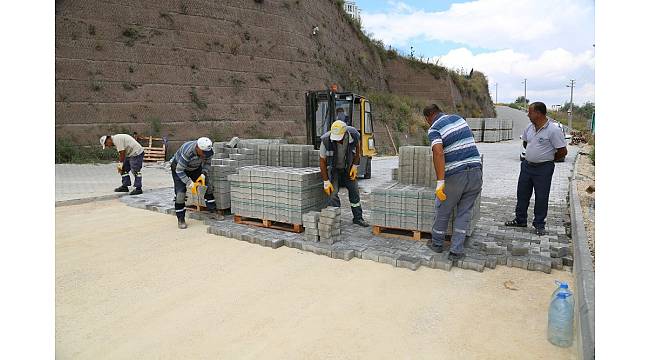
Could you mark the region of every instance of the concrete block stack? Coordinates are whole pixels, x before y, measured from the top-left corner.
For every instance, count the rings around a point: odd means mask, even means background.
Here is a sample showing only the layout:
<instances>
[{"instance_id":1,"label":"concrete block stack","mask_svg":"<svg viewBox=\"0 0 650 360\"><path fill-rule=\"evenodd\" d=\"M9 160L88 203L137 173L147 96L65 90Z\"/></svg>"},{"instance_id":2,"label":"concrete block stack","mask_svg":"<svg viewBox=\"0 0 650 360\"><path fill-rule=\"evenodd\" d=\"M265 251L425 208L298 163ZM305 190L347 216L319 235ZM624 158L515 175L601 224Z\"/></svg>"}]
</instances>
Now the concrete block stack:
<instances>
[{"instance_id":1,"label":"concrete block stack","mask_svg":"<svg viewBox=\"0 0 650 360\"><path fill-rule=\"evenodd\" d=\"M399 167L397 171L398 182L393 181L382 184L375 188L371 194L371 210L370 221L372 225L383 227L419 231L431 232L436 212L435 203L435 190L436 182L435 169L432 163L432 154L429 146L402 146L399 152ZM474 228L480 217L480 194L476 200L471 219L468 235L472 234ZM451 217L449 225L447 230L448 234L452 234L452 225L456 215L454 210ZM484 158L481 154L481 163Z\"/></svg>"},{"instance_id":2,"label":"concrete block stack","mask_svg":"<svg viewBox=\"0 0 650 360\"><path fill-rule=\"evenodd\" d=\"M229 175L237 173L237 167L233 165L223 165L223 159L214 159L213 157L211 164L208 179L211 183L213 187L213 194L215 198L216 209L227 209L231 207L230 182L227 180Z\"/></svg>"},{"instance_id":3,"label":"concrete block stack","mask_svg":"<svg viewBox=\"0 0 650 360\"><path fill-rule=\"evenodd\" d=\"M298 168L305 167L314 167L318 166L317 151L315 155L313 146L309 145L277 144L259 144L256 149L257 153L258 163L261 165L277 166Z\"/></svg>"},{"instance_id":4,"label":"concrete block stack","mask_svg":"<svg viewBox=\"0 0 650 360\"><path fill-rule=\"evenodd\" d=\"M484 119L482 118L467 118L466 121L472 132L474 136L475 142L482 142L483 140L483 133Z\"/></svg>"},{"instance_id":5,"label":"concrete block stack","mask_svg":"<svg viewBox=\"0 0 650 360\"><path fill-rule=\"evenodd\" d=\"M309 167L319 167L320 163L320 154L319 150L316 150L312 149L309 153Z\"/></svg>"},{"instance_id":6,"label":"concrete block stack","mask_svg":"<svg viewBox=\"0 0 650 360\"><path fill-rule=\"evenodd\" d=\"M305 229L304 236L305 240L309 241L318 242L319 238L318 225L320 217L320 212L315 211L311 211L303 214L303 218L302 224Z\"/></svg>"},{"instance_id":7,"label":"concrete block stack","mask_svg":"<svg viewBox=\"0 0 650 360\"><path fill-rule=\"evenodd\" d=\"M320 240L320 242L332 245L336 242L340 241L341 235L341 211L340 207L328 207L320 211L318 226L318 233Z\"/></svg>"},{"instance_id":8,"label":"concrete block stack","mask_svg":"<svg viewBox=\"0 0 650 360\"><path fill-rule=\"evenodd\" d=\"M397 180L402 184L412 184L433 187L436 183L435 169L432 162L432 152L430 146L402 146L399 150L399 163Z\"/></svg>"},{"instance_id":9,"label":"concrete block stack","mask_svg":"<svg viewBox=\"0 0 650 360\"><path fill-rule=\"evenodd\" d=\"M499 119L493 118L485 118L484 121L483 142L498 142L502 140L501 135L501 124Z\"/></svg>"},{"instance_id":10,"label":"concrete block stack","mask_svg":"<svg viewBox=\"0 0 650 360\"><path fill-rule=\"evenodd\" d=\"M231 213L241 216L282 222L294 224L302 224L302 217L304 213L321 210L325 201L325 197L322 187L322 181L319 168L296 168L259 165L240 168L238 174L228 175L231 187Z\"/></svg>"}]
</instances>

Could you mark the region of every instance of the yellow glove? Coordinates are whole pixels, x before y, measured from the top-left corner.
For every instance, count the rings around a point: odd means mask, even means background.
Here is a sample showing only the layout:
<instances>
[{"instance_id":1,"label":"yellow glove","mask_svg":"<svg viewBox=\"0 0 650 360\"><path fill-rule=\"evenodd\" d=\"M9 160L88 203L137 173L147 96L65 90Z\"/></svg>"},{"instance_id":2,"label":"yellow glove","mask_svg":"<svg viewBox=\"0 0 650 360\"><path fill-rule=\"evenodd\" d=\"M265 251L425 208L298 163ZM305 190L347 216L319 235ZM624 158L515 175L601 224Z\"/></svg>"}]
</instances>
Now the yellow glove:
<instances>
[{"instance_id":1,"label":"yellow glove","mask_svg":"<svg viewBox=\"0 0 650 360\"><path fill-rule=\"evenodd\" d=\"M199 185L201 185L205 186L205 177L202 173L193 184L192 183L191 190L192 194L197 194L197 189Z\"/></svg>"},{"instance_id":2,"label":"yellow glove","mask_svg":"<svg viewBox=\"0 0 650 360\"><path fill-rule=\"evenodd\" d=\"M444 201L446 200L446 196L444 192L445 185L445 181L443 180L438 180L435 192L436 195L440 201Z\"/></svg>"},{"instance_id":3,"label":"yellow glove","mask_svg":"<svg viewBox=\"0 0 650 360\"><path fill-rule=\"evenodd\" d=\"M330 181L328 180L327 180L323 182L324 188L325 193L329 196L334 190L334 189Z\"/></svg>"},{"instance_id":4,"label":"yellow glove","mask_svg":"<svg viewBox=\"0 0 650 360\"><path fill-rule=\"evenodd\" d=\"M351 180L355 180L357 177L358 169L358 165L355 165L353 164L351 169L349 173L349 175Z\"/></svg>"},{"instance_id":5,"label":"yellow glove","mask_svg":"<svg viewBox=\"0 0 650 360\"><path fill-rule=\"evenodd\" d=\"M118 174L122 174L123 172L123 165L122 163L118 163L117 166L117 170Z\"/></svg>"}]
</instances>

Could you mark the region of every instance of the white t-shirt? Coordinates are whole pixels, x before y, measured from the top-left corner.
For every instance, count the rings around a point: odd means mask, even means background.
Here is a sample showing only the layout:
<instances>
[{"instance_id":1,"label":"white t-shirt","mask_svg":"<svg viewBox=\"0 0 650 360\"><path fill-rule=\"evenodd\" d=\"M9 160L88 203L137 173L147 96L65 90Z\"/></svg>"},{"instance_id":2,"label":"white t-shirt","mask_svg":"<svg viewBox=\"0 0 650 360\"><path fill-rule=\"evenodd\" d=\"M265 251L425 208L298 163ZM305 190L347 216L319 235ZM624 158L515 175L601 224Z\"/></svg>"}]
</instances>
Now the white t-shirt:
<instances>
[{"instance_id":1,"label":"white t-shirt","mask_svg":"<svg viewBox=\"0 0 650 360\"><path fill-rule=\"evenodd\" d=\"M142 146L132 137L126 134L116 134L111 136L112 141L118 152L121 151L125 151L125 157L131 157L140 155L144 150Z\"/></svg>"}]
</instances>

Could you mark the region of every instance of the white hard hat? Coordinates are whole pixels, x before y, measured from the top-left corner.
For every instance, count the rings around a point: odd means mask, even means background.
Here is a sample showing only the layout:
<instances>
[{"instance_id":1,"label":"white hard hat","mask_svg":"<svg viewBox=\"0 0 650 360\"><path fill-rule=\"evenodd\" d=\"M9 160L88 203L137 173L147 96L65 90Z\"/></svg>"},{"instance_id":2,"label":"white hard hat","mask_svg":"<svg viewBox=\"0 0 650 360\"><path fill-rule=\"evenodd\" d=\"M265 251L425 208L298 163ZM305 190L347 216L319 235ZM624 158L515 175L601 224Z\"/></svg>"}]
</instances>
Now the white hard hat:
<instances>
[{"instance_id":1,"label":"white hard hat","mask_svg":"<svg viewBox=\"0 0 650 360\"><path fill-rule=\"evenodd\" d=\"M101 146L102 144L102 149L105 149L105 142L107 138L107 136L105 135L103 136L101 136L100 141Z\"/></svg>"},{"instance_id":2,"label":"white hard hat","mask_svg":"<svg viewBox=\"0 0 650 360\"><path fill-rule=\"evenodd\" d=\"M201 137L197 140L197 144L200 150L201 149L203 151L212 151L212 149L213 145L211 140L209 138L205 137Z\"/></svg>"}]
</instances>

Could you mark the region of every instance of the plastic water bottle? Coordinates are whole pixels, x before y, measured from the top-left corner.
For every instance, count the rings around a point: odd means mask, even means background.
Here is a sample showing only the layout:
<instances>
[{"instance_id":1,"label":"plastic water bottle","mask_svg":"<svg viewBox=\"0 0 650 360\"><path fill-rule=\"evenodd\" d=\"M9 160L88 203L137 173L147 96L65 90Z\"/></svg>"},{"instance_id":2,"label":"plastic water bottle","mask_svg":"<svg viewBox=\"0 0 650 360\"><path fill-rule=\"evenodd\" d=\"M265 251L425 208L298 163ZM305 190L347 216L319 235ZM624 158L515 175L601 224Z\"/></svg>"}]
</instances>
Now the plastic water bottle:
<instances>
[{"instance_id":1,"label":"plastic water bottle","mask_svg":"<svg viewBox=\"0 0 650 360\"><path fill-rule=\"evenodd\" d=\"M557 294L560 292L566 292L570 294L572 294L573 293L569 290L568 283L555 280L556 285L558 286L551 296L551 302L555 299ZM566 299L570 302L572 307L574 306L574 298L575 297L571 296Z\"/></svg>"},{"instance_id":2,"label":"plastic water bottle","mask_svg":"<svg viewBox=\"0 0 650 360\"><path fill-rule=\"evenodd\" d=\"M568 347L572 345L573 335L573 319L574 315L573 306L573 302L567 299L573 296L570 292L559 291L555 296L549 307L548 320L548 324L547 339L554 345L562 347Z\"/></svg>"}]
</instances>

